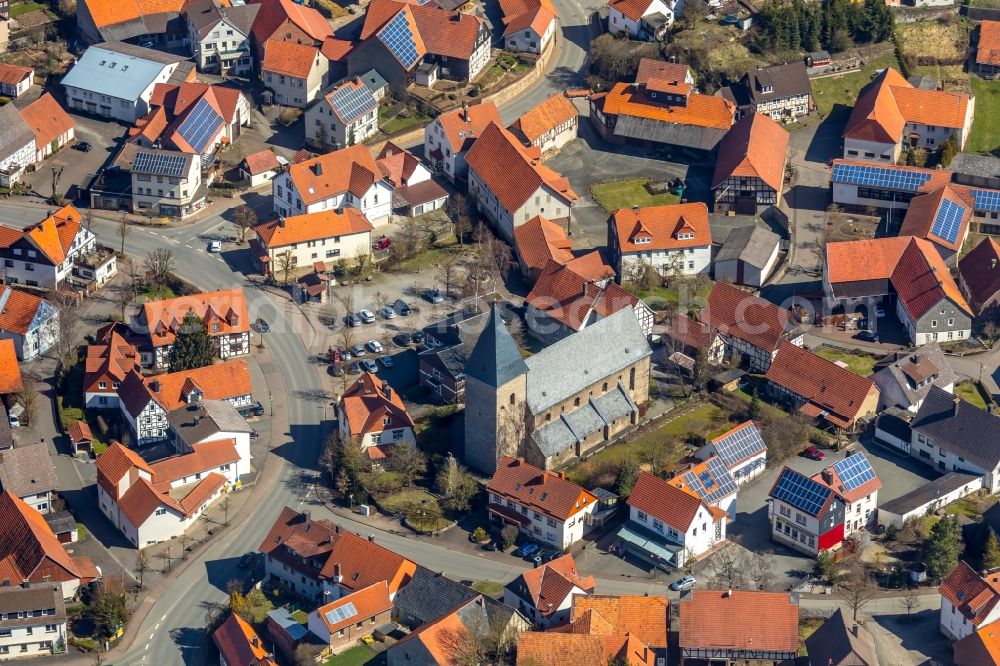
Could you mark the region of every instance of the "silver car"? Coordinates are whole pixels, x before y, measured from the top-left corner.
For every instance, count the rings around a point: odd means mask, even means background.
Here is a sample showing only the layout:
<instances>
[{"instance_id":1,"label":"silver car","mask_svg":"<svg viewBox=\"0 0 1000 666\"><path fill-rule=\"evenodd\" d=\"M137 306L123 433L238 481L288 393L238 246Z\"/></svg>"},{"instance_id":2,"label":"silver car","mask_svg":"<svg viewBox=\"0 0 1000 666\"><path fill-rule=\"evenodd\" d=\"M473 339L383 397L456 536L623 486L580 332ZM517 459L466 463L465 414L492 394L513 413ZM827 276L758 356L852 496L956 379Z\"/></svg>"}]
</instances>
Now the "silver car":
<instances>
[{"instance_id":1,"label":"silver car","mask_svg":"<svg viewBox=\"0 0 1000 666\"><path fill-rule=\"evenodd\" d=\"M375 322L375 315L370 310L364 309L360 311L359 315L363 323L370 324Z\"/></svg>"},{"instance_id":2,"label":"silver car","mask_svg":"<svg viewBox=\"0 0 1000 666\"><path fill-rule=\"evenodd\" d=\"M391 306L386 305L381 308L379 312L383 319L391 319L395 318L396 314L394 308Z\"/></svg>"}]
</instances>

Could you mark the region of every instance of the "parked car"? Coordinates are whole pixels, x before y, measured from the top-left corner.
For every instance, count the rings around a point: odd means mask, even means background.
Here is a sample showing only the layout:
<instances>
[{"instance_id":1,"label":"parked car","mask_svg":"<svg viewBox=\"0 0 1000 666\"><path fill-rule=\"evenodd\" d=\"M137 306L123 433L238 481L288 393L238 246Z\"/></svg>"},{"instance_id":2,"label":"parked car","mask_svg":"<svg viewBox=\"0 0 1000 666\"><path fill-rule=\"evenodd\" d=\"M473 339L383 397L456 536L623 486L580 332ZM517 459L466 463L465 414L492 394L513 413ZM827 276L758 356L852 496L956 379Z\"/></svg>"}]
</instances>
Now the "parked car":
<instances>
[{"instance_id":1,"label":"parked car","mask_svg":"<svg viewBox=\"0 0 1000 666\"><path fill-rule=\"evenodd\" d=\"M365 355L366 351L365 347L362 343L358 343L353 346L351 350L355 357L361 357Z\"/></svg>"},{"instance_id":2,"label":"parked car","mask_svg":"<svg viewBox=\"0 0 1000 666\"><path fill-rule=\"evenodd\" d=\"M362 371L360 364L356 361L350 363L349 368L349 373L356 375L360 375Z\"/></svg>"},{"instance_id":3,"label":"parked car","mask_svg":"<svg viewBox=\"0 0 1000 666\"><path fill-rule=\"evenodd\" d=\"M538 544L531 543L527 543L522 545L513 552L513 555L519 557L527 557L535 552L539 548Z\"/></svg>"},{"instance_id":4,"label":"parked car","mask_svg":"<svg viewBox=\"0 0 1000 666\"><path fill-rule=\"evenodd\" d=\"M694 588L697 582L693 576L685 576L670 584L670 589L677 591L681 591Z\"/></svg>"},{"instance_id":5,"label":"parked car","mask_svg":"<svg viewBox=\"0 0 1000 666\"><path fill-rule=\"evenodd\" d=\"M221 252L222 248L222 243L218 240L214 240L209 243L208 250L209 252L216 253Z\"/></svg>"},{"instance_id":6,"label":"parked car","mask_svg":"<svg viewBox=\"0 0 1000 666\"><path fill-rule=\"evenodd\" d=\"M391 319L395 318L396 314L392 306L387 306L382 307L379 312L383 319Z\"/></svg>"},{"instance_id":7,"label":"parked car","mask_svg":"<svg viewBox=\"0 0 1000 666\"><path fill-rule=\"evenodd\" d=\"M328 353L329 362L333 364L338 364L342 362L342 355L339 349L329 348Z\"/></svg>"},{"instance_id":8,"label":"parked car","mask_svg":"<svg viewBox=\"0 0 1000 666\"><path fill-rule=\"evenodd\" d=\"M346 324L350 327L356 327L361 326L362 320L359 314L355 313L347 314L346 320Z\"/></svg>"},{"instance_id":9,"label":"parked car","mask_svg":"<svg viewBox=\"0 0 1000 666\"><path fill-rule=\"evenodd\" d=\"M807 458L817 461L821 461L825 459L825 454L815 446L811 445L805 448L802 452L802 455Z\"/></svg>"},{"instance_id":10,"label":"parked car","mask_svg":"<svg viewBox=\"0 0 1000 666\"><path fill-rule=\"evenodd\" d=\"M374 340L369 340L366 345L368 350L374 353L378 354L383 351L383 347L378 341Z\"/></svg>"},{"instance_id":11,"label":"parked car","mask_svg":"<svg viewBox=\"0 0 1000 666\"><path fill-rule=\"evenodd\" d=\"M444 299L441 293L437 288L427 290L424 294L424 298L433 304L438 304L443 303Z\"/></svg>"},{"instance_id":12,"label":"parked car","mask_svg":"<svg viewBox=\"0 0 1000 666\"><path fill-rule=\"evenodd\" d=\"M394 362L391 356L387 355L383 355L379 357L379 360L385 368L390 368L394 366Z\"/></svg>"},{"instance_id":13,"label":"parked car","mask_svg":"<svg viewBox=\"0 0 1000 666\"><path fill-rule=\"evenodd\" d=\"M397 299L392 307L396 313L401 316L408 316L410 313L410 307L406 302L401 299Z\"/></svg>"},{"instance_id":14,"label":"parked car","mask_svg":"<svg viewBox=\"0 0 1000 666\"><path fill-rule=\"evenodd\" d=\"M532 555L527 558L535 567L539 566L545 561L544 556L547 552L546 550L540 549Z\"/></svg>"},{"instance_id":15,"label":"parked car","mask_svg":"<svg viewBox=\"0 0 1000 666\"><path fill-rule=\"evenodd\" d=\"M360 311L359 315L363 323L370 324L375 322L375 315L370 310L364 309Z\"/></svg>"},{"instance_id":16,"label":"parked car","mask_svg":"<svg viewBox=\"0 0 1000 666\"><path fill-rule=\"evenodd\" d=\"M863 330L858 333L855 337L859 340L869 342L879 342L879 336L872 331L868 330Z\"/></svg>"},{"instance_id":17,"label":"parked car","mask_svg":"<svg viewBox=\"0 0 1000 666\"><path fill-rule=\"evenodd\" d=\"M373 240L372 245L372 250L381 250L388 249L391 245L392 242L390 238L383 234L377 238Z\"/></svg>"},{"instance_id":18,"label":"parked car","mask_svg":"<svg viewBox=\"0 0 1000 666\"><path fill-rule=\"evenodd\" d=\"M879 306L875 306L874 310L876 317L876 318L880 318L885 317L885 309Z\"/></svg>"},{"instance_id":19,"label":"parked car","mask_svg":"<svg viewBox=\"0 0 1000 666\"><path fill-rule=\"evenodd\" d=\"M403 347L407 347L413 342L413 338L410 334L404 333L400 333L393 337L393 342L398 346Z\"/></svg>"},{"instance_id":20,"label":"parked car","mask_svg":"<svg viewBox=\"0 0 1000 666\"><path fill-rule=\"evenodd\" d=\"M425 334L421 331L417 331L412 335L412 339L413 343L418 344L424 343L425 338Z\"/></svg>"},{"instance_id":21,"label":"parked car","mask_svg":"<svg viewBox=\"0 0 1000 666\"><path fill-rule=\"evenodd\" d=\"M79 141L72 145L73 149L86 153L91 151L93 147L91 143L84 141Z\"/></svg>"},{"instance_id":22,"label":"parked car","mask_svg":"<svg viewBox=\"0 0 1000 666\"><path fill-rule=\"evenodd\" d=\"M373 374L378 373L379 368L375 361L366 358L361 361L362 365L366 371Z\"/></svg>"},{"instance_id":23,"label":"parked car","mask_svg":"<svg viewBox=\"0 0 1000 666\"><path fill-rule=\"evenodd\" d=\"M258 553L254 552L246 552L240 559L238 564L239 568L249 568L253 564L257 557Z\"/></svg>"},{"instance_id":24,"label":"parked car","mask_svg":"<svg viewBox=\"0 0 1000 666\"><path fill-rule=\"evenodd\" d=\"M346 349L340 351L341 362L347 363L353 360L353 355L350 350Z\"/></svg>"},{"instance_id":25,"label":"parked car","mask_svg":"<svg viewBox=\"0 0 1000 666\"><path fill-rule=\"evenodd\" d=\"M555 548L550 550L546 557L545 562L551 561L560 557L564 554L561 550Z\"/></svg>"}]
</instances>

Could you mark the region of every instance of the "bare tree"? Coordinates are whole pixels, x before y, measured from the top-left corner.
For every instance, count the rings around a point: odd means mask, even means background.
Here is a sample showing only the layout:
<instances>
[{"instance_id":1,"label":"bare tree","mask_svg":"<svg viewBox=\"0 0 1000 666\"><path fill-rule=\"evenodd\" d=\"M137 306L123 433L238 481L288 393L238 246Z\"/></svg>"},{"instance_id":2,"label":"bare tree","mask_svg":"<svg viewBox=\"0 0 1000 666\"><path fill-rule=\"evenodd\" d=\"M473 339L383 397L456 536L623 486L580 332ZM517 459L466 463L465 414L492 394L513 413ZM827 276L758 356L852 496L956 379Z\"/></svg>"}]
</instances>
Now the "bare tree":
<instances>
[{"instance_id":1,"label":"bare tree","mask_svg":"<svg viewBox=\"0 0 1000 666\"><path fill-rule=\"evenodd\" d=\"M173 254L171 250L164 248L157 248L148 253L143 263L145 269L155 285L160 286L165 286L169 281L175 267L175 262Z\"/></svg>"},{"instance_id":2,"label":"bare tree","mask_svg":"<svg viewBox=\"0 0 1000 666\"><path fill-rule=\"evenodd\" d=\"M51 202L57 205L62 202L62 197L58 191L58 184L63 172L64 167L60 166L59 167L53 166L51 167L52 177L52 189Z\"/></svg>"},{"instance_id":3,"label":"bare tree","mask_svg":"<svg viewBox=\"0 0 1000 666\"><path fill-rule=\"evenodd\" d=\"M340 331L339 340L343 348L349 351L355 343L355 338L353 330L350 326L345 326ZM345 376L346 378L346 371Z\"/></svg>"},{"instance_id":4,"label":"bare tree","mask_svg":"<svg viewBox=\"0 0 1000 666\"><path fill-rule=\"evenodd\" d=\"M757 553L753 553L749 559L748 568L748 575L753 582L757 590L765 590L773 583L773 568L771 560L763 554Z\"/></svg>"},{"instance_id":5,"label":"bare tree","mask_svg":"<svg viewBox=\"0 0 1000 666\"><path fill-rule=\"evenodd\" d=\"M118 284L113 286L111 291L112 299L119 308L121 321L125 321L125 311L133 299L134 295L133 289L128 285L122 284Z\"/></svg>"},{"instance_id":6,"label":"bare tree","mask_svg":"<svg viewBox=\"0 0 1000 666\"><path fill-rule=\"evenodd\" d=\"M125 254L125 245L127 237L131 234L132 228L128 219L127 213L122 213L117 226L117 235L121 242L120 251L121 256Z\"/></svg>"},{"instance_id":7,"label":"bare tree","mask_svg":"<svg viewBox=\"0 0 1000 666\"><path fill-rule=\"evenodd\" d=\"M22 387L14 395L15 403L21 407L23 411L23 416L28 425L32 425L37 408L39 393L31 384L25 382Z\"/></svg>"},{"instance_id":8,"label":"bare tree","mask_svg":"<svg viewBox=\"0 0 1000 666\"><path fill-rule=\"evenodd\" d=\"M125 274L129 281L129 286L131 287L133 298L137 300L144 286L144 276L138 265L132 256L127 256L125 260Z\"/></svg>"},{"instance_id":9,"label":"bare tree","mask_svg":"<svg viewBox=\"0 0 1000 666\"><path fill-rule=\"evenodd\" d=\"M359 246L355 253L355 262L357 269L357 273L359 277L364 277L367 272L371 262L372 257L371 252L371 248L366 246Z\"/></svg>"},{"instance_id":10,"label":"bare tree","mask_svg":"<svg viewBox=\"0 0 1000 666\"><path fill-rule=\"evenodd\" d=\"M258 220L257 215L253 208L245 204L238 207L234 210L234 224L237 228L239 235L239 239L241 243L245 241L247 232L256 225Z\"/></svg>"},{"instance_id":11,"label":"bare tree","mask_svg":"<svg viewBox=\"0 0 1000 666\"><path fill-rule=\"evenodd\" d=\"M283 284L288 285L290 274L294 266L293 256L288 249L284 252L276 255L277 270L282 273L283 279Z\"/></svg>"},{"instance_id":12,"label":"bare tree","mask_svg":"<svg viewBox=\"0 0 1000 666\"><path fill-rule=\"evenodd\" d=\"M513 404L503 405L498 415L496 445L496 459L498 463L503 456L519 457L523 456L523 450L529 427L530 412L525 402L520 400L514 395Z\"/></svg>"},{"instance_id":13,"label":"bare tree","mask_svg":"<svg viewBox=\"0 0 1000 666\"><path fill-rule=\"evenodd\" d=\"M837 585L838 589L844 596L846 602L853 612L853 620L857 623L859 610L872 600L877 595L878 587L862 563L857 562L852 565L847 574L841 577Z\"/></svg>"},{"instance_id":14,"label":"bare tree","mask_svg":"<svg viewBox=\"0 0 1000 666\"><path fill-rule=\"evenodd\" d=\"M150 570L150 564L148 556L144 550L140 549L136 554L135 571L138 576L139 588L143 590L144 582L144 575L146 571Z\"/></svg>"},{"instance_id":15,"label":"bare tree","mask_svg":"<svg viewBox=\"0 0 1000 666\"><path fill-rule=\"evenodd\" d=\"M186 561L187 555L187 547L191 541L191 537L185 532L181 532L177 537L181 550L181 559Z\"/></svg>"},{"instance_id":16,"label":"bare tree","mask_svg":"<svg viewBox=\"0 0 1000 666\"><path fill-rule=\"evenodd\" d=\"M920 600L916 588L909 587L900 598L900 603L906 611L907 617L912 620L913 611L919 606Z\"/></svg>"},{"instance_id":17,"label":"bare tree","mask_svg":"<svg viewBox=\"0 0 1000 666\"><path fill-rule=\"evenodd\" d=\"M444 286L444 296L450 295L452 285L455 281L457 277L459 269L458 262L458 255L450 255L441 262L438 272L438 279Z\"/></svg>"},{"instance_id":18,"label":"bare tree","mask_svg":"<svg viewBox=\"0 0 1000 666\"><path fill-rule=\"evenodd\" d=\"M57 351L59 355L60 363L71 366L76 360L70 357L75 349L75 335L80 319L78 306L71 298L61 297L57 299L59 307Z\"/></svg>"},{"instance_id":19,"label":"bare tree","mask_svg":"<svg viewBox=\"0 0 1000 666\"><path fill-rule=\"evenodd\" d=\"M718 551L712 558L711 564L713 574L712 583L724 589L740 589L744 586L747 569L747 563L744 551L736 546L730 545Z\"/></svg>"},{"instance_id":20,"label":"bare tree","mask_svg":"<svg viewBox=\"0 0 1000 666\"><path fill-rule=\"evenodd\" d=\"M376 306L376 310L379 315L381 315L382 308L388 304L388 297L384 293L380 291L376 291L374 298Z\"/></svg>"},{"instance_id":21,"label":"bare tree","mask_svg":"<svg viewBox=\"0 0 1000 666\"><path fill-rule=\"evenodd\" d=\"M224 515L224 526L229 526L229 516L231 500L231 496L227 493L221 500L220 505L223 511Z\"/></svg>"}]
</instances>

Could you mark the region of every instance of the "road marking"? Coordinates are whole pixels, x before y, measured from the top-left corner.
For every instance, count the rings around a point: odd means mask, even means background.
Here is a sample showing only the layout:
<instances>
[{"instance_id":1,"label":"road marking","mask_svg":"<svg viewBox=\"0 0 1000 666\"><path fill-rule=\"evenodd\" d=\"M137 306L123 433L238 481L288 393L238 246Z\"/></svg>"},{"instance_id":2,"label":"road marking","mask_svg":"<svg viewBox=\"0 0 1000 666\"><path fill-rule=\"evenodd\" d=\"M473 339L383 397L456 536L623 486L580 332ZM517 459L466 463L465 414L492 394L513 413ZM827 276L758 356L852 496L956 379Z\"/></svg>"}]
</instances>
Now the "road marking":
<instances>
[{"instance_id":1,"label":"road marking","mask_svg":"<svg viewBox=\"0 0 1000 666\"><path fill-rule=\"evenodd\" d=\"M148 641L145 645L144 649L146 650L150 649L149 648L150 643Z\"/></svg>"},{"instance_id":2,"label":"road marking","mask_svg":"<svg viewBox=\"0 0 1000 666\"><path fill-rule=\"evenodd\" d=\"M155 631L151 633L149 639L151 641L154 639L155 635Z\"/></svg>"}]
</instances>

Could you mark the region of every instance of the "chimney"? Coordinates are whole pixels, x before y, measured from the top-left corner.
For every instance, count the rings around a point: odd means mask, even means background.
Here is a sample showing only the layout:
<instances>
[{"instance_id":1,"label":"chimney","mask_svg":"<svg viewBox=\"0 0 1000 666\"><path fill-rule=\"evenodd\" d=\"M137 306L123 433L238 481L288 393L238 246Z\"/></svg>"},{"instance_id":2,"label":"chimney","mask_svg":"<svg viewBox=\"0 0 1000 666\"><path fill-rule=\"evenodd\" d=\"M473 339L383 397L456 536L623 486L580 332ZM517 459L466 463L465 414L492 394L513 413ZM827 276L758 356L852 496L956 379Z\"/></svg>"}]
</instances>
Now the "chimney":
<instances>
[{"instance_id":1,"label":"chimney","mask_svg":"<svg viewBox=\"0 0 1000 666\"><path fill-rule=\"evenodd\" d=\"M852 632L855 637L859 637L859 625L855 623L852 627Z\"/></svg>"},{"instance_id":2,"label":"chimney","mask_svg":"<svg viewBox=\"0 0 1000 666\"><path fill-rule=\"evenodd\" d=\"M312 169L315 175L319 177L323 176L323 171L321 162L317 162L313 165Z\"/></svg>"},{"instance_id":3,"label":"chimney","mask_svg":"<svg viewBox=\"0 0 1000 666\"><path fill-rule=\"evenodd\" d=\"M308 523L311 521L311 512L309 511L305 511L301 513L303 517L305 522Z\"/></svg>"},{"instance_id":4,"label":"chimney","mask_svg":"<svg viewBox=\"0 0 1000 666\"><path fill-rule=\"evenodd\" d=\"M259 646L259 637L255 636L251 639L252 644L254 648L258 648Z\"/></svg>"},{"instance_id":5,"label":"chimney","mask_svg":"<svg viewBox=\"0 0 1000 666\"><path fill-rule=\"evenodd\" d=\"M733 592L732 588L728 588L725 596L728 598L731 598L733 594Z\"/></svg>"},{"instance_id":6,"label":"chimney","mask_svg":"<svg viewBox=\"0 0 1000 666\"><path fill-rule=\"evenodd\" d=\"M558 472L557 474L560 479L564 480L566 479L566 475L565 472Z\"/></svg>"},{"instance_id":7,"label":"chimney","mask_svg":"<svg viewBox=\"0 0 1000 666\"><path fill-rule=\"evenodd\" d=\"M278 220L278 227L280 228L284 228L285 226L285 217L279 215Z\"/></svg>"},{"instance_id":8,"label":"chimney","mask_svg":"<svg viewBox=\"0 0 1000 666\"><path fill-rule=\"evenodd\" d=\"M383 384L384 393L386 398L387 399L391 400L393 395L392 388L387 384Z\"/></svg>"},{"instance_id":9,"label":"chimney","mask_svg":"<svg viewBox=\"0 0 1000 666\"><path fill-rule=\"evenodd\" d=\"M829 485L833 484L833 478L832 473L830 469L824 469L821 473L822 478L825 483Z\"/></svg>"},{"instance_id":10,"label":"chimney","mask_svg":"<svg viewBox=\"0 0 1000 666\"><path fill-rule=\"evenodd\" d=\"M997 260L996 258L992 258L991 261L991 269L995 269L997 265Z\"/></svg>"},{"instance_id":11,"label":"chimney","mask_svg":"<svg viewBox=\"0 0 1000 666\"><path fill-rule=\"evenodd\" d=\"M155 393L159 393L160 389L160 384L159 380L153 380L149 385L151 390Z\"/></svg>"},{"instance_id":12,"label":"chimney","mask_svg":"<svg viewBox=\"0 0 1000 666\"><path fill-rule=\"evenodd\" d=\"M462 118L465 122L469 122L469 106L467 101L463 99L462 108Z\"/></svg>"},{"instance_id":13,"label":"chimney","mask_svg":"<svg viewBox=\"0 0 1000 666\"><path fill-rule=\"evenodd\" d=\"M339 524L335 524L335 532L336 534L340 534L340 526Z\"/></svg>"},{"instance_id":14,"label":"chimney","mask_svg":"<svg viewBox=\"0 0 1000 666\"><path fill-rule=\"evenodd\" d=\"M373 533L369 533L368 537L368 541L371 542L375 542L375 534Z\"/></svg>"},{"instance_id":15,"label":"chimney","mask_svg":"<svg viewBox=\"0 0 1000 666\"><path fill-rule=\"evenodd\" d=\"M335 583L339 583L343 580L341 571L341 567L340 563L334 563L333 582Z\"/></svg>"},{"instance_id":16,"label":"chimney","mask_svg":"<svg viewBox=\"0 0 1000 666\"><path fill-rule=\"evenodd\" d=\"M957 396L953 398L953 413L956 417L958 415L961 398Z\"/></svg>"}]
</instances>

